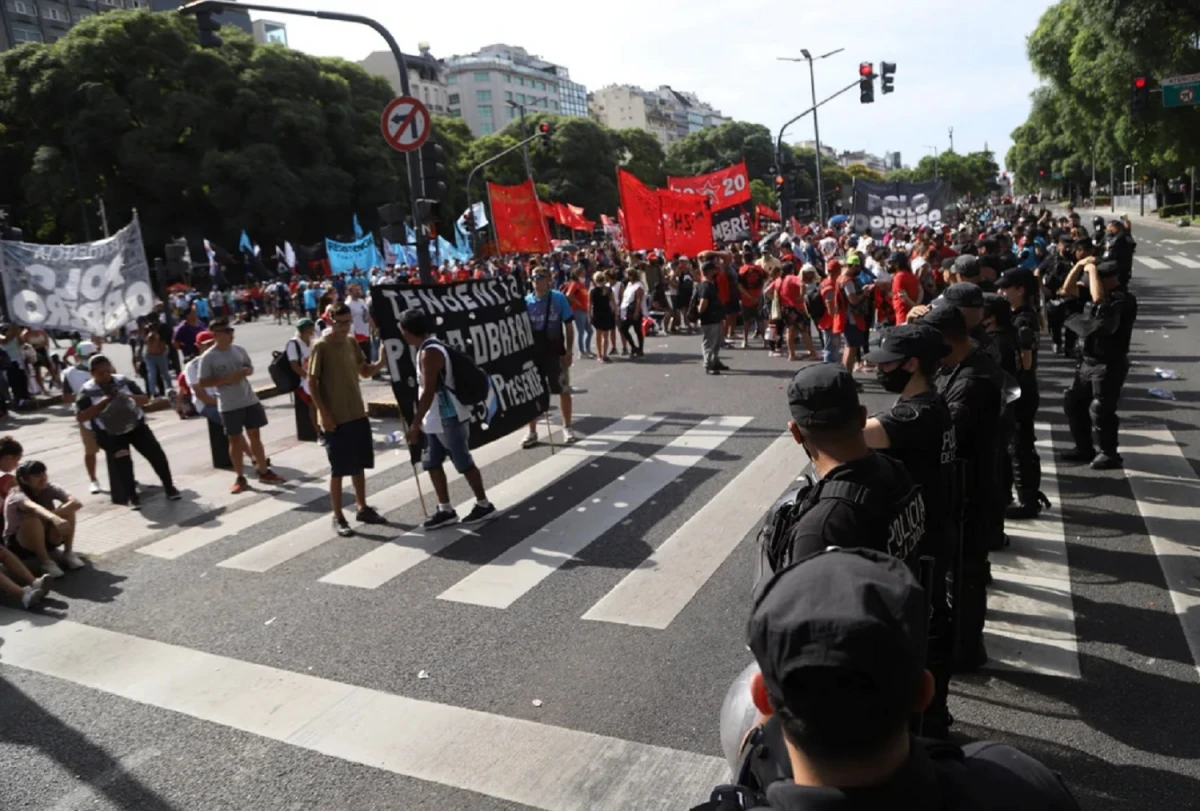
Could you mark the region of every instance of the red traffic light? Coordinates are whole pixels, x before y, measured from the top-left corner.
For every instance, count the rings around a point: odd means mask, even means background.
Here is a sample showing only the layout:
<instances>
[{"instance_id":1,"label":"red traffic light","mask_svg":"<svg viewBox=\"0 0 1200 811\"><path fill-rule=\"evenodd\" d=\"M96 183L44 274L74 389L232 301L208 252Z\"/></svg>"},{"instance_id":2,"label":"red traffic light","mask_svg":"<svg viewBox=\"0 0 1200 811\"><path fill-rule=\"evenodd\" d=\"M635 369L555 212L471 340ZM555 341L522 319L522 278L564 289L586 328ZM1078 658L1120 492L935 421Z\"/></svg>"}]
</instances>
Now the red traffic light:
<instances>
[{"instance_id":1,"label":"red traffic light","mask_svg":"<svg viewBox=\"0 0 1200 811\"><path fill-rule=\"evenodd\" d=\"M1139 90L1145 88L1147 84L1147 79L1143 76L1137 76L1134 80L1134 87Z\"/></svg>"},{"instance_id":2,"label":"red traffic light","mask_svg":"<svg viewBox=\"0 0 1200 811\"><path fill-rule=\"evenodd\" d=\"M550 133L550 125L547 123L542 123L539 127L540 133Z\"/></svg>"},{"instance_id":3,"label":"red traffic light","mask_svg":"<svg viewBox=\"0 0 1200 811\"><path fill-rule=\"evenodd\" d=\"M869 77L873 75L873 64L865 62L860 64L860 76Z\"/></svg>"},{"instance_id":4,"label":"red traffic light","mask_svg":"<svg viewBox=\"0 0 1200 811\"><path fill-rule=\"evenodd\" d=\"M1045 175L1045 171L1043 170L1039 170L1039 176L1043 176Z\"/></svg>"}]
</instances>

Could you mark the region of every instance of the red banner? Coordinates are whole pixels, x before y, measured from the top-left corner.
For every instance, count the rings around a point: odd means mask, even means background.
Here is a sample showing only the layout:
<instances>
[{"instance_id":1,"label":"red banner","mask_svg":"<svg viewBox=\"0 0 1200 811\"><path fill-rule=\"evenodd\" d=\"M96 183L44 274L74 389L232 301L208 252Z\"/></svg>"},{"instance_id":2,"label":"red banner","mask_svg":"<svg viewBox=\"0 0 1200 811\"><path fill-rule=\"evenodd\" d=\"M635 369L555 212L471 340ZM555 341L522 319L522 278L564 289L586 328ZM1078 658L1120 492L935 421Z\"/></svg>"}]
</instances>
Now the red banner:
<instances>
[{"instance_id":1,"label":"red banner","mask_svg":"<svg viewBox=\"0 0 1200 811\"><path fill-rule=\"evenodd\" d=\"M668 188L677 191L707 196L712 199L712 210L717 211L749 201L751 197L750 184L744 161L733 166L703 175L691 177L668 177Z\"/></svg>"},{"instance_id":2,"label":"red banner","mask_svg":"<svg viewBox=\"0 0 1200 811\"><path fill-rule=\"evenodd\" d=\"M539 207L543 218L548 218L557 220L557 212L554 204L544 201L539 201Z\"/></svg>"},{"instance_id":3,"label":"red banner","mask_svg":"<svg viewBox=\"0 0 1200 811\"><path fill-rule=\"evenodd\" d=\"M532 179L518 186L503 186L490 183L487 184L492 213L492 217L497 236L498 248L502 253L546 253L550 250L549 235Z\"/></svg>"},{"instance_id":4,"label":"red banner","mask_svg":"<svg viewBox=\"0 0 1200 811\"><path fill-rule=\"evenodd\" d=\"M622 225L624 238L627 249L636 251L665 248L661 207L657 193L647 187L636 177L623 169L618 168L617 172L621 206L618 214L623 216Z\"/></svg>"},{"instance_id":5,"label":"red banner","mask_svg":"<svg viewBox=\"0 0 1200 811\"><path fill-rule=\"evenodd\" d=\"M710 211L704 198L694 194L668 190L658 190L666 252L670 256L677 254L694 257L701 252L713 249L714 243Z\"/></svg>"},{"instance_id":6,"label":"red banner","mask_svg":"<svg viewBox=\"0 0 1200 811\"><path fill-rule=\"evenodd\" d=\"M759 218L763 218L778 222L780 220L780 216L778 212L760 203L756 207L756 213Z\"/></svg>"}]
</instances>

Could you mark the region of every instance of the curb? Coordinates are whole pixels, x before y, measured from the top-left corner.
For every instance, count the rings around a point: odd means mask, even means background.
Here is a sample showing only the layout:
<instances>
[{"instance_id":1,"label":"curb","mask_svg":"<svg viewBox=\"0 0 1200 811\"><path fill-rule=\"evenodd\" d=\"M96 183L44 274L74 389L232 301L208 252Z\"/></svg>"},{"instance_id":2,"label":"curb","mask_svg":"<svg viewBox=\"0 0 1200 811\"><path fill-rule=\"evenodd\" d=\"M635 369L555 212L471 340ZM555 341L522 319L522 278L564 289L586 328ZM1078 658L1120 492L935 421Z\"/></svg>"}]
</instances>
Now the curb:
<instances>
[{"instance_id":1,"label":"curb","mask_svg":"<svg viewBox=\"0 0 1200 811\"><path fill-rule=\"evenodd\" d=\"M22 413L44 410L56 405L64 405L61 395L38 395L33 397L27 406L21 409L12 409ZM165 410L169 410L172 406L168 400L160 398L150 401L142 410L148 413L152 413ZM255 388L255 394L262 400L280 396L276 386L272 384Z\"/></svg>"}]
</instances>

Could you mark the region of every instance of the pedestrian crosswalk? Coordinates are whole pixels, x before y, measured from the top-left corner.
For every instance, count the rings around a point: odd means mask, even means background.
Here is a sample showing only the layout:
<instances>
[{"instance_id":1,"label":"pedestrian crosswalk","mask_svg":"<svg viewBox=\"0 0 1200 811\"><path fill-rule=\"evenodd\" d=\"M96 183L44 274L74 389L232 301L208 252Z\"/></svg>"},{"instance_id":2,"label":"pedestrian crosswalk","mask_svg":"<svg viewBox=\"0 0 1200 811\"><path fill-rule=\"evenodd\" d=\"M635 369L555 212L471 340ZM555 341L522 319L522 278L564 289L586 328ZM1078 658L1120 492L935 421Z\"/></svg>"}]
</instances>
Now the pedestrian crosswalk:
<instances>
[{"instance_id":1,"label":"pedestrian crosswalk","mask_svg":"<svg viewBox=\"0 0 1200 811\"><path fill-rule=\"evenodd\" d=\"M1181 254L1177 255L1167 255L1160 258L1141 256L1134 257L1136 261L1145 267L1154 270L1163 270L1172 269L1174 264L1189 269L1200 269L1200 261Z\"/></svg>"}]
</instances>

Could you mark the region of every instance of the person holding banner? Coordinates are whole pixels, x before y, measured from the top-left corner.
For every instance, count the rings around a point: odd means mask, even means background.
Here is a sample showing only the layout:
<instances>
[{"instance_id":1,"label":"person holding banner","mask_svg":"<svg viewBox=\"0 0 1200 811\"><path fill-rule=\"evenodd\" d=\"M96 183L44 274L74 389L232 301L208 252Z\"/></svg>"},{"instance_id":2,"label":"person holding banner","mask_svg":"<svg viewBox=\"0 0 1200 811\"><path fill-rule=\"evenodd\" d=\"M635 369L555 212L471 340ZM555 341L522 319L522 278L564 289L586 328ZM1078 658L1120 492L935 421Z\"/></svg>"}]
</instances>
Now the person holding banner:
<instances>
[{"instance_id":1,"label":"person holding banner","mask_svg":"<svg viewBox=\"0 0 1200 811\"><path fill-rule=\"evenodd\" d=\"M571 429L572 396L569 392L571 367L573 360L574 330L572 309L566 297L561 292L551 289L549 273L545 267L535 266L531 275L534 291L526 296L526 304L531 324L539 371L551 393L559 395L563 426L563 442L571 445L577 439ZM522 444L522 448L532 448L538 444L536 418L530 421L528 432Z\"/></svg>"}]
</instances>

